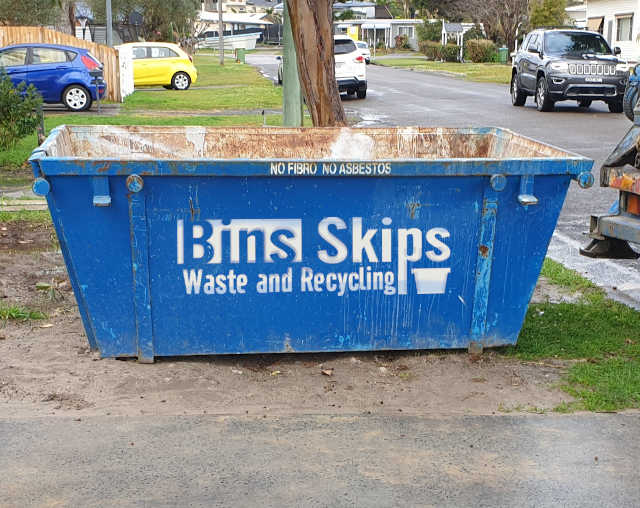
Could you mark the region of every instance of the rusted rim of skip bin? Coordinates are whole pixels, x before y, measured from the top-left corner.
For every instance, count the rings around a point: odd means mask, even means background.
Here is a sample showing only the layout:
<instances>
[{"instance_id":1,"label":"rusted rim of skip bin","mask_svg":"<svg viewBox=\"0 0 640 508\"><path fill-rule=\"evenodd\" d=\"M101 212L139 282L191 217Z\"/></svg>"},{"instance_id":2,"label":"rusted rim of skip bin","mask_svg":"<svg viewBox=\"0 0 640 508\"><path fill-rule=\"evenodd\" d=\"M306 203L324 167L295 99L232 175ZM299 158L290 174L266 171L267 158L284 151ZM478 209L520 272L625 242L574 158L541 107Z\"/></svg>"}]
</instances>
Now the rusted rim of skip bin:
<instances>
[{"instance_id":1,"label":"rusted rim of skip bin","mask_svg":"<svg viewBox=\"0 0 640 508\"><path fill-rule=\"evenodd\" d=\"M589 170L594 162L584 157L515 133L510 130L493 127L471 128L428 128L420 127L355 129L347 128L273 128L255 127L239 128L136 126L61 126L53 130L45 142L34 151L30 160L37 161L41 175L126 175L135 173L146 175L279 176L476 176L491 175L500 173L508 175L539 175L562 174L574 176ZM220 157L220 152L231 153L231 157ZM454 157L457 152L465 156Z\"/></svg>"}]
</instances>

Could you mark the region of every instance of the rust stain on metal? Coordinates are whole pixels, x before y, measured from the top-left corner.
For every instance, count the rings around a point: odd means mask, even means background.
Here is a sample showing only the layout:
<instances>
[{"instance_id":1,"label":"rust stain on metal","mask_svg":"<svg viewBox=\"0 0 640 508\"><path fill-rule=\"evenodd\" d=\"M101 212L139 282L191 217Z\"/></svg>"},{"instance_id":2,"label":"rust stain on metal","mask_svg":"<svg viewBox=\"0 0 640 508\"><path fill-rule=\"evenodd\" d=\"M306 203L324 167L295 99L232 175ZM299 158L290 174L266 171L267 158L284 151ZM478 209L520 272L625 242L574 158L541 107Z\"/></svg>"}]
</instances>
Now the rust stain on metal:
<instances>
[{"instance_id":1,"label":"rust stain on metal","mask_svg":"<svg viewBox=\"0 0 640 508\"><path fill-rule=\"evenodd\" d=\"M66 126L66 130L74 134L66 137L57 150L62 155L90 158L113 157L121 158L122 162L136 160L165 160L238 159L261 160L267 159L320 160L405 160L413 158L428 159L492 158L498 159L514 157L561 157L563 153L555 149L525 138L507 133L499 136L491 129L478 132L467 132L452 128L407 127L401 128L295 128L277 127L266 129L262 127L233 128L150 126ZM169 171L175 171L175 167L168 165Z\"/></svg>"},{"instance_id":2,"label":"rust stain on metal","mask_svg":"<svg viewBox=\"0 0 640 508\"><path fill-rule=\"evenodd\" d=\"M486 258L488 255L489 251L489 247L484 245L480 245L479 250L481 255Z\"/></svg>"},{"instance_id":3,"label":"rust stain on metal","mask_svg":"<svg viewBox=\"0 0 640 508\"><path fill-rule=\"evenodd\" d=\"M422 204L414 202L408 204L409 211L409 215L411 219L414 219L415 217L416 210L420 208Z\"/></svg>"}]
</instances>

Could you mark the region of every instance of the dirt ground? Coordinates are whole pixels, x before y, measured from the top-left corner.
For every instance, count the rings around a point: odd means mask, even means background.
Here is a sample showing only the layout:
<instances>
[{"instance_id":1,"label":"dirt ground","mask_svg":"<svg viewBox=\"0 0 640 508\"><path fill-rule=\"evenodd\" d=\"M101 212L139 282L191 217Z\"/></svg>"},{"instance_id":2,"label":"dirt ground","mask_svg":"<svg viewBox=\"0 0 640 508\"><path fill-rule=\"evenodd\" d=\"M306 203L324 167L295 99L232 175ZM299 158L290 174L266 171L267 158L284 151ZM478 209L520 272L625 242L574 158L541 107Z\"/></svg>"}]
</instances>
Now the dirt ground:
<instances>
[{"instance_id":1,"label":"dirt ground","mask_svg":"<svg viewBox=\"0 0 640 508\"><path fill-rule=\"evenodd\" d=\"M45 311L49 317L45 320L17 321L0 321L0 413L8 417L48 415L75 415L78 419L88 415L193 414L240 414L263 415L312 413L333 414L389 413L428 414L489 414L510 411L548 410L572 398L555 387L567 366L562 362L525 363L489 352L476 359L464 352L419 352L253 355L157 359L153 365L138 364L135 360L100 359L98 354L89 350L61 255L55 248L55 236L49 227L0 223L0 305L18 304ZM535 299L567 300L572 298L543 282L536 291Z\"/></svg>"}]
</instances>

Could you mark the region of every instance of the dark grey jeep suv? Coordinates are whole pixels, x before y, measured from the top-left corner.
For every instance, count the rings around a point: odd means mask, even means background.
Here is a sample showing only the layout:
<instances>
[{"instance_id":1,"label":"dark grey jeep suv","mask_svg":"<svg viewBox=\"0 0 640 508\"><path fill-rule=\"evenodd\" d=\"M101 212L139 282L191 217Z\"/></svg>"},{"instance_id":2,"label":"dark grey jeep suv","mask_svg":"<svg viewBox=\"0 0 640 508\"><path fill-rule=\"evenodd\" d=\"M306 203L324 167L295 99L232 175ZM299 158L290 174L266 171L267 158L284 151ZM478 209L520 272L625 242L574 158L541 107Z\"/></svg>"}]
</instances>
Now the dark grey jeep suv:
<instances>
[{"instance_id":1,"label":"dark grey jeep suv","mask_svg":"<svg viewBox=\"0 0 640 508\"><path fill-rule=\"evenodd\" d=\"M528 34L513 59L511 86L511 97L513 106L524 106L527 96L534 95L538 111L551 111L557 101L576 100L581 107L589 107L594 99L606 101L611 112L620 113L623 109L622 103L628 74L625 63L616 56L621 52L617 47L612 51L606 40L599 33L580 30L554 30L535 30Z\"/></svg>"}]
</instances>

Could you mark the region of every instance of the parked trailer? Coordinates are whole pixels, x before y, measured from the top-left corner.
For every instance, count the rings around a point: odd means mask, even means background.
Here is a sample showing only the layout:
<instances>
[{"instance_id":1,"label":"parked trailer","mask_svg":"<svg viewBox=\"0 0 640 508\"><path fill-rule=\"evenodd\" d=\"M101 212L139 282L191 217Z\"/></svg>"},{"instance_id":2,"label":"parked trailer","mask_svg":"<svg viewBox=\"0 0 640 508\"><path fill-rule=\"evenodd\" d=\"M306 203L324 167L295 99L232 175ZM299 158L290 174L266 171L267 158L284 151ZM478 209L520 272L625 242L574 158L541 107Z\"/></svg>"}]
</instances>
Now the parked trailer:
<instances>
[{"instance_id":1,"label":"parked trailer","mask_svg":"<svg viewBox=\"0 0 640 508\"><path fill-rule=\"evenodd\" d=\"M472 344L495 346L515 344L571 179L588 188L592 183L590 160L497 128L446 129L442 128L244 128L64 126L56 128L30 158L35 174L34 192L46 196L90 345L108 357L132 356L149 363L157 356L209 354L465 348Z\"/></svg>"}]
</instances>

